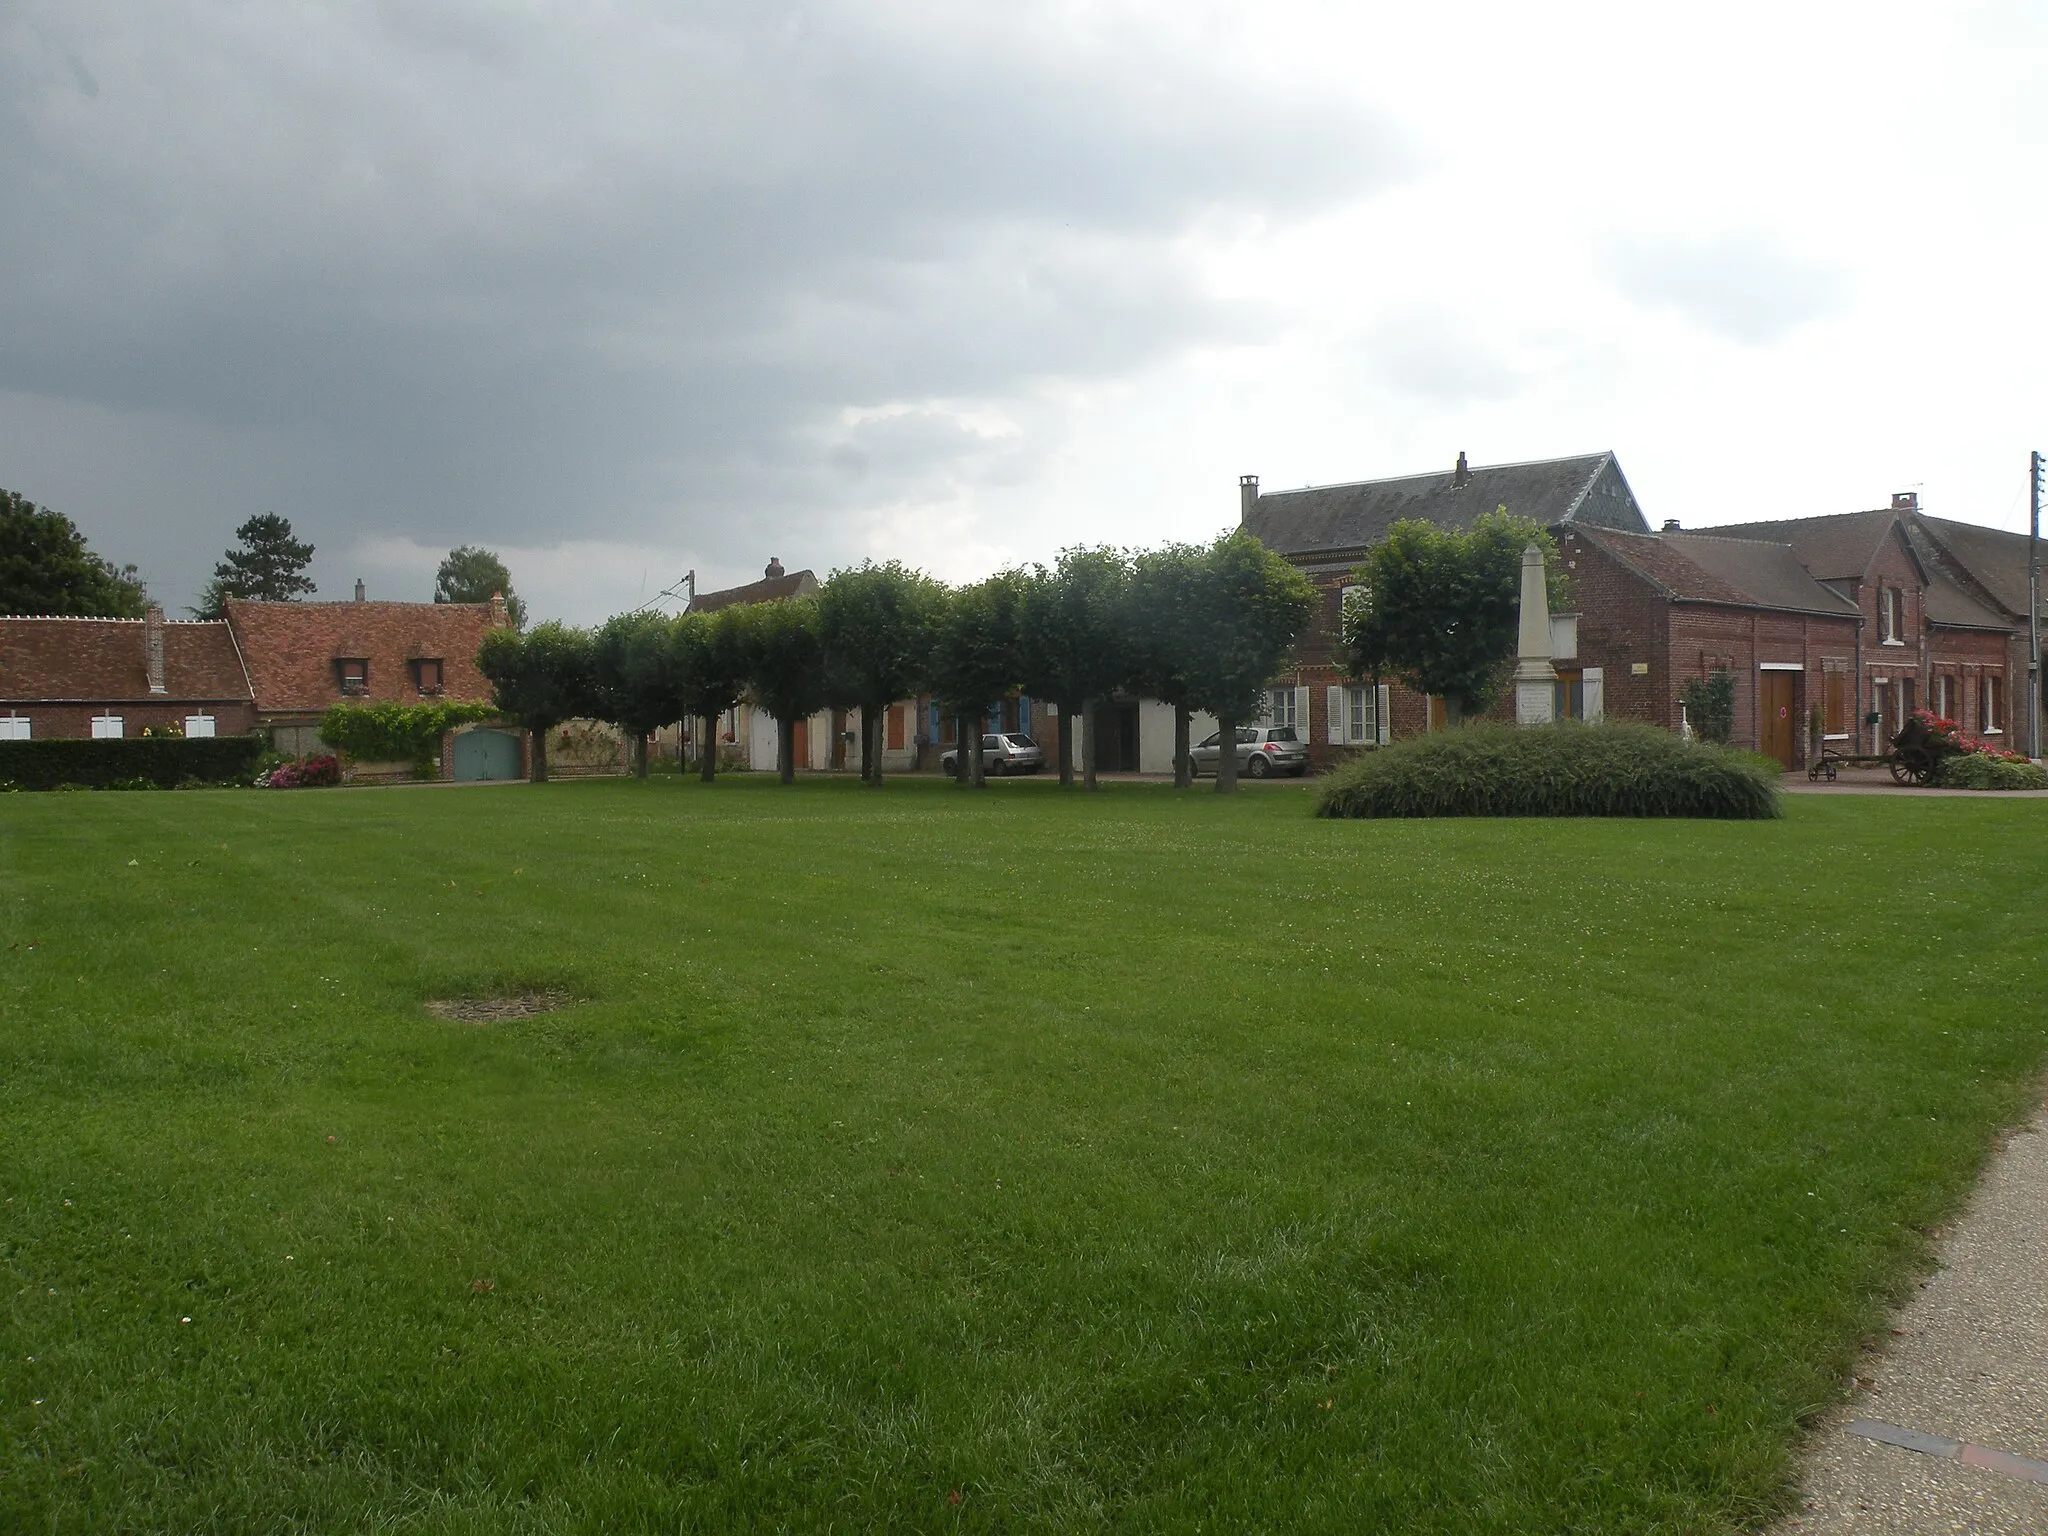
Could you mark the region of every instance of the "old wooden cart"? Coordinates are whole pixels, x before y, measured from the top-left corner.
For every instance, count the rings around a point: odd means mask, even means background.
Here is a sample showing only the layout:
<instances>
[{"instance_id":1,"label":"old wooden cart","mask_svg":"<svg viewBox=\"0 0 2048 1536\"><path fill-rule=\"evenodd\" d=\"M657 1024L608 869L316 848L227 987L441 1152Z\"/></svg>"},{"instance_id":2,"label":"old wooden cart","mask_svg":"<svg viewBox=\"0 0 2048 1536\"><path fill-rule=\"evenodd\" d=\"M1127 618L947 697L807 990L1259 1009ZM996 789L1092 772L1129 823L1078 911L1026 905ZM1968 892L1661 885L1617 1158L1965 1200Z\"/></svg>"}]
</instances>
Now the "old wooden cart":
<instances>
[{"instance_id":1,"label":"old wooden cart","mask_svg":"<svg viewBox=\"0 0 2048 1536\"><path fill-rule=\"evenodd\" d=\"M1943 759L1962 750L1953 738L1931 729L1924 719L1916 713L1892 739L1890 751L1879 754L1844 754L1826 746L1808 768L1810 781L1834 781L1841 767L1885 767L1900 784L1923 786L1932 782Z\"/></svg>"}]
</instances>

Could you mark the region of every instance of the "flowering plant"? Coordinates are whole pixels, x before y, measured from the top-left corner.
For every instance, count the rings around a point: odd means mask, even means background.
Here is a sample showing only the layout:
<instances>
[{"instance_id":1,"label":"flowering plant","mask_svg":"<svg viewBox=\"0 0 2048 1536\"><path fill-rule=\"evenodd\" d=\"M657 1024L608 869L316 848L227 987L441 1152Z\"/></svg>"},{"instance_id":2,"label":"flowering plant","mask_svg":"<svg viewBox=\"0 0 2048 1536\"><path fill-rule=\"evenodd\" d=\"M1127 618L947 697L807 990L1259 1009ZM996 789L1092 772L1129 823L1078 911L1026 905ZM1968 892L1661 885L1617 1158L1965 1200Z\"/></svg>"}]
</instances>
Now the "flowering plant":
<instances>
[{"instance_id":1,"label":"flowering plant","mask_svg":"<svg viewBox=\"0 0 2048 1536\"><path fill-rule=\"evenodd\" d=\"M328 787L340 784L340 772L337 759L330 755L279 764L255 780L255 786L275 788Z\"/></svg>"},{"instance_id":2,"label":"flowering plant","mask_svg":"<svg viewBox=\"0 0 2048 1536\"><path fill-rule=\"evenodd\" d=\"M1922 725L1932 742L1959 754L1976 755L2012 762L2029 762L2025 755L1963 732L1957 721L1926 710L1914 711L1913 719Z\"/></svg>"}]
</instances>

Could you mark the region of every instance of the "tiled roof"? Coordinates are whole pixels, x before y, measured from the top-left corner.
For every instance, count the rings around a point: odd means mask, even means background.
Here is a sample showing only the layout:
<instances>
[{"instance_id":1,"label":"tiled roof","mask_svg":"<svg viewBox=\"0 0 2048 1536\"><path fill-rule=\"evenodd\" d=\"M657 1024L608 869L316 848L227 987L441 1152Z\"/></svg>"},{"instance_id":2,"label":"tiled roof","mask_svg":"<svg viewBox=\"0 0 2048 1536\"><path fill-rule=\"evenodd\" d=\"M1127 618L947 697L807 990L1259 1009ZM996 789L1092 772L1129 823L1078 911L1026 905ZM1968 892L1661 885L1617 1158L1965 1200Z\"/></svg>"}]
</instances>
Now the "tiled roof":
<instances>
[{"instance_id":1,"label":"tiled roof","mask_svg":"<svg viewBox=\"0 0 2048 1536\"><path fill-rule=\"evenodd\" d=\"M1708 602L1848 618L1858 615L1856 605L1813 578L1789 545L1684 533L1631 534L1609 529L1586 527L1575 530L1676 600Z\"/></svg>"},{"instance_id":2,"label":"tiled roof","mask_svg":"<svg viewBox=\"0 0 2048 1536\"><path fill-rule=\"evenodd\" d=\"M343 701L336 666L337 659L354 658L369 662L367 700L419 702L409 662L426 657L443 662L443 692L436 697L451 702L489 702L492 690L476 666L476 654L495 621L491 604L370 601L312 602L268 602L228 599L225 613L246 661L258 710L267 713L306 713Z\"/></svg>"},{"instance_id":3,"label":"tiled roof","mask_svg":"<svg viewBox=\"0 0 2048 1536\"><path fill-rule=\"evenodd\" d=\"M2006 612L2024 619L2028 600L2028 539L2026 535L1917 513L1914 520L1946 555L1965 570ZM2048 568L2048 555L2044 555L2044 568Z\"/></svg>"},{"instance_id":4,"label":"tiled roof","mask_svg":"<svg viewBox=\"0 0 2048 1536\"><path fill-rule=\"evenodd\" d=\"M1820 580L1860 580L1870 568L1881 542L1901 515L1891 507L1843 514L1713 526L1711 535L1724 538L1757 540L1791 545L1812 574Z\"/></svg>"},{"instance_id":5,"label":"tiled roof","mask_svg":"<svg viewBox=\"0 0 2048 1536\"><path fill-rule=\"evenodd\" d=\"M1420 518L1443 527L1464 528L1479 516L1500 506L1545 525L1592 524L1646 532L1647 524L1611 452L1558 459L1469 468L1462 478L1454 471L1260 494L1243 518L1243 528L1270 549L1290 557L1363 551L1380 542L1395 521Z\"/></svg>"},{"instance_id":6,"label":"tiled roof","mask_svg":"<svg viewBox=\"0 0 2048 1536\"><path fill-rule=\"evenodd\" d=\"M145 620L65 617L0 617L0 700L8 703L55 702L137 702L150 700L146 667ZM226 623L216 622L164 622L165 693L153 696L159 700L213 703L250 700L251 686Z\"/></svg>"},{"instance_id":7,"label":"tiled roof","mask_svg":"<svg viewBox=\"0 0 2048 1536\"><path fill-rule=\"evenodd\" d=\"M819 585L813 573L806 569L733 588L699 594L690 603L686 611L693 613L713 612L734 605L771 601L815 593Z\"/></svg>"},{"instance_id":8,"label":"tiled roof","mask_svg":"<svg viewBox=\"0 0 2048 1536\"><path fill-rule=\"evenodd\" d=\"M2025 623L2023 615L2016 620L2004 617L1978 601L1959 584L1937 570L1931 574L1924 598L1926 616L1929 622L1947 627L1994 630L2008 632Z\"/></svg>"}]
</instances>

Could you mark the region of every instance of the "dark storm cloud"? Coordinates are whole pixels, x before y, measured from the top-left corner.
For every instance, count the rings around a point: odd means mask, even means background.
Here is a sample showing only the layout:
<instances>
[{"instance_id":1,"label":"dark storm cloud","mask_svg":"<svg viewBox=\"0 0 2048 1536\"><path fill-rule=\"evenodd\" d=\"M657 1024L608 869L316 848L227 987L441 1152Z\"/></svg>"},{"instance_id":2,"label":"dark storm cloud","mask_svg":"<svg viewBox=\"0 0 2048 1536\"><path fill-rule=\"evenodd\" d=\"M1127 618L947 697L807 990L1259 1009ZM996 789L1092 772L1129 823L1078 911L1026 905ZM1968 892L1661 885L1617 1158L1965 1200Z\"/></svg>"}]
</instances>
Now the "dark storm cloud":
<instances>
[{"instance_id":1,"label":"dark storm cloud","mask_svg":"<svg viewBox=\"0 0 2048 1536\"><path fill-rule=\"evenodd\" d=\"M1012 398L1040 379L1114 376L1187 345L1257 333L1260 316L1210 297L1185 243L1206 221L1289 217L1357 197L1401 170L1391 131L1357 103L1293 95L1175 38L1177 23L1104 20L1062 9L963 19L959 8L869 4L507 7L494 4L151 6L44 1L0 24L0 262L0 389L303 443L308 463L341 464L293 510L330 538L402 528L427 539L641 538L751 551L758 523L827 525L836 508L886 501L940 476L1025 476L1033 445L915 415L848 425L846 411L901 401ZM213 509L198 542L223 543Z\"/></svg>"}]
</instances>

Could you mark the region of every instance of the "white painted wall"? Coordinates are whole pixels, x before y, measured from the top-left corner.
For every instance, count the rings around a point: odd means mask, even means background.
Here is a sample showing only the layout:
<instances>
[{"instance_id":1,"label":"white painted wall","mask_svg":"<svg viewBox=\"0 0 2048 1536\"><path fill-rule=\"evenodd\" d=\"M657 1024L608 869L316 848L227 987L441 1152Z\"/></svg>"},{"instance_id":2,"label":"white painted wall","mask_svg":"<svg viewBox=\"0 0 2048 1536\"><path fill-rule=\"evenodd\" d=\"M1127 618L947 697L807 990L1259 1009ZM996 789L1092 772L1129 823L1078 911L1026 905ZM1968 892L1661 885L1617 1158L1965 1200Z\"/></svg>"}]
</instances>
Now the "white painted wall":
<instances>
[{"instance_id":1,"label":"white painted wall","mask_svg":"<svg viewBox=\"0 0 2048 1536\"><path fill-rule=\"evenodd\" d=\"M1171 775L1173 771L1174 711L1172 706L1155 700L1146 699L1139 702L1139 767L1143 773ZM1197 711L1191 716L1190 746L1197 744L1217 729L1214 716Z\"/></svg>"}]
</instances>

